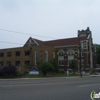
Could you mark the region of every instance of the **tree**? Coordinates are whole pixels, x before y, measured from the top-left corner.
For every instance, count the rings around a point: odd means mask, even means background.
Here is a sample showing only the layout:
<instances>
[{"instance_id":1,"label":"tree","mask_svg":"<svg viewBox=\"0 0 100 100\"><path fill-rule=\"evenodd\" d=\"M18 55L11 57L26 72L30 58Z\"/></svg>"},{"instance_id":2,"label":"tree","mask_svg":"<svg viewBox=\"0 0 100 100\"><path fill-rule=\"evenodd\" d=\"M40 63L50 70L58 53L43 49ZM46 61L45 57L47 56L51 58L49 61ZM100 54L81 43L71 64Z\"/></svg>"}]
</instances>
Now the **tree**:
<instances>
[{"instance_id":1,"label":"tree","mask_svg":"<svg viewBox=\"0 0 100 100\"><path fill-rule=\"evenodd\" d=\"M58 64L57 60L55 58L50 61L50 62L54 68L54 72L58 72L59 71Z\"/></svg>"},{"instance_id":2,"label":"tree","mask_svg":"<svg viewBox=\"0 0 100 100\"><path fill-rule=\"evenodd\" d=\"M47 74L47 72L53 72L54 70L54 68L51 63L47 62L41 62L38 66L39 70L43 72L44 76L48 75Z\"/></svg>"},{"instance_id":3,"label":"tree","mask_svg":"<svg viewBox=\"0 0 100 100\"><path fill-rule=\"evenodd\" d=\"M71 60L69 64L71 69L72 69L74 74L75 74L75 72L77 69L76 61L75 60Z\"/></svg>"}]
</instances>

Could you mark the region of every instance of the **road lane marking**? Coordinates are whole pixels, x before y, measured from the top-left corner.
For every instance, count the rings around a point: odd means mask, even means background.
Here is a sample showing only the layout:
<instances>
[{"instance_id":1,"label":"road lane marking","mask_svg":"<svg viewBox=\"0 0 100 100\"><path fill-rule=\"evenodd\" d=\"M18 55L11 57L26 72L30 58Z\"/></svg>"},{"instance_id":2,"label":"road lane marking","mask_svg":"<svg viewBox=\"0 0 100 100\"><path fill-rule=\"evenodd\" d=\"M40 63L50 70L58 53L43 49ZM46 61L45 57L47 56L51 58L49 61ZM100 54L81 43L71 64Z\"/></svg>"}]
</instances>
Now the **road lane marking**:
<instances>
[{"instance_id":1,"label":"road lane marking","mask_svg":"<svg viewBox=\"0 0 100 100\"><path fill-rule=\"evenodd\" d=\"M8 84L2 85L0 85L0 89L2 87L17 87L30 86L36 86L45 85L49 85L62 84L74 84L78 82L86 82L90 81L88 82L93 81L95 80L82 80L80 81L75 81L67 82L69 81L65 82L57 82L45 83L32 83L20 84L12 84L6 85Z\"/></svg>"},{"instance_id":2,"label":"road lane marking","mask_svg":"<svg viewBox=\"0 0 100 100\"><path fill-rule=\"evenodd\" d=\"M87 87L100 85L100 83L96 84L93 84L81 85L77 87Z\"/></svg>"}]
</instances>

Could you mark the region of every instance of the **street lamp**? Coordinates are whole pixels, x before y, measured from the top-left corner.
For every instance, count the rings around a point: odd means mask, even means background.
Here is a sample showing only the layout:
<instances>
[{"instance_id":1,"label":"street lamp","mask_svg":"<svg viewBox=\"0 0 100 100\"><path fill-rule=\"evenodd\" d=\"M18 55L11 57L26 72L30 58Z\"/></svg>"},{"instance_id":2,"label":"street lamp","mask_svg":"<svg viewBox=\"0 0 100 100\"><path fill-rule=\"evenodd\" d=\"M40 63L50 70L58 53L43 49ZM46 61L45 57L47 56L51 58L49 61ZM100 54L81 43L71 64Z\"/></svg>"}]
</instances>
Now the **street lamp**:
<instances>
[{"instance_id":1,"label":"street lamp","mask_svg":"<svg viewBox=\"0 0 100 100\"><path fill-rule=\"evenodd\" d=\"M80 69L80 77L82 77L81 66L82 68L81 63L81 41L79 39L79 55L80 65L79 63L80 67L79 66Z\"/></svg>"}]
</instances>

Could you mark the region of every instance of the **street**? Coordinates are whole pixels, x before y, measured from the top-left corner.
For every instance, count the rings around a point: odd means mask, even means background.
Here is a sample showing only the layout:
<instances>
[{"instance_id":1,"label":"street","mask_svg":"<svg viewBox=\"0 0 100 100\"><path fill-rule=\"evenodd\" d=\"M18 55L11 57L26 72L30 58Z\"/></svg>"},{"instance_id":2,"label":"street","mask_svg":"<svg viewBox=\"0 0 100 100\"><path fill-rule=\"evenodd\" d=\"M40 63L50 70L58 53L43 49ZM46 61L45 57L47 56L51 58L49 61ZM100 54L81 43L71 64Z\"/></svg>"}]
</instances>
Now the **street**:
<instances>
[{"instance_id":1,"label":"street","mask_svg":"<svg viewBox=\"0 0 100 100\"><path fill-rule=\"evenodd\" d=\"M50 78L45 78L27 79L0 79L0 100L91 100L90 95L93 90L95 90L97 94L98 93L100 92L100 77L81 77L83 78L77 77L61 77L57 78L51 77L53 78L48 77Z\"/></svg>"}]
</instances>

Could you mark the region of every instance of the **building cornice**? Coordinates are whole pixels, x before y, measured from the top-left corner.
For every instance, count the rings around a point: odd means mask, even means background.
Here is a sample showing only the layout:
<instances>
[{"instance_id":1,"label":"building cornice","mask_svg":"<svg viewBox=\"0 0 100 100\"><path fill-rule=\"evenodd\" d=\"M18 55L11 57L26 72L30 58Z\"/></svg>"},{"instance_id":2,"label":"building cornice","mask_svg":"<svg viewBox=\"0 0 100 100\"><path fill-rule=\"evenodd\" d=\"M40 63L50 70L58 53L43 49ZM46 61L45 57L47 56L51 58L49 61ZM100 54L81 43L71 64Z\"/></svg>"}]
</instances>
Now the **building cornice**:
<instances>
[{"instance_id":1,"label":"building cornice","mask_svg":"<svg viewBox=\"0 0 100 100\"><path fill-rule=\"evenodd\" d=\"M80 46L76 44L74 45L67 45L59 46L55 46L55 48L59 48L70 47L76 47Z\"/></svg>"}]
</instances>

